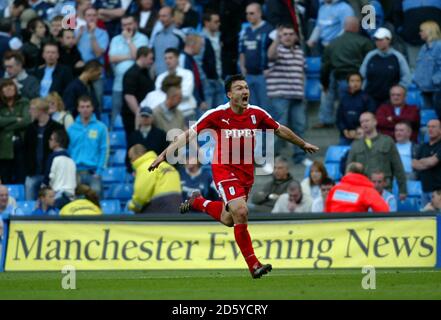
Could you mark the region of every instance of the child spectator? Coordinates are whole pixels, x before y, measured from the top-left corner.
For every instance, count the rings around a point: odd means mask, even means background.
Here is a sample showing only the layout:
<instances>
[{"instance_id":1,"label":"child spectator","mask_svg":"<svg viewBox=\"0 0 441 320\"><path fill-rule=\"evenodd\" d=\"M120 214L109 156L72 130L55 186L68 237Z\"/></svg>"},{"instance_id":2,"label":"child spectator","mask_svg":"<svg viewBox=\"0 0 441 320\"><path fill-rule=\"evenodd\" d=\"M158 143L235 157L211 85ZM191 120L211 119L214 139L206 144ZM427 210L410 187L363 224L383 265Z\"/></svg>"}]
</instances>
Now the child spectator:
<instances>
[{"instance_id":1,"label":"child spectator","mask_svg":"<svg viewBox=\"0 0 441 320\"><path fill-rule=\"evenodd\" d=\"M38 199L36 208L32 213L32 215L58 215L59 210L54 206L55 202L55 192L49 187L44 187L39 190L38 197Z\"/></svg>"}]
</instances>

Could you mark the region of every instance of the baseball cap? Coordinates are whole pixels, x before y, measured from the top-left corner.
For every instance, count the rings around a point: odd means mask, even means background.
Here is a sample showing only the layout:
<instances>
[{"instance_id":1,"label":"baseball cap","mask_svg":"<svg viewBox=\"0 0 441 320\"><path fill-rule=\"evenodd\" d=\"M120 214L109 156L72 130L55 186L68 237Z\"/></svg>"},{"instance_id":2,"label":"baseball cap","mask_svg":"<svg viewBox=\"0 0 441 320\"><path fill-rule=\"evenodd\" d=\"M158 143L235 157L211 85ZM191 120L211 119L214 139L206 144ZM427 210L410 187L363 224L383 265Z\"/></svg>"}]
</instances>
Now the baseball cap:
<instances>
[{"instance_id":1,"label":"baseball cap","mask_svg":"<svg viewBox=\"0 0 441 320\"><path fill-rule=\"evenodd\" d=\"M152 116L153 112L151 108L149 107L141 107L140 110L140 116L150 116L148 117Z\"/></svg>"},{"instance_id":2,"label":"baseball cap","mask_svg":"<svg viewBox=\"0 0 441 320\"><path fill-rule=\"evenodd\" d=\"M33 9L29 8L27 9L25 9L20 16L20 24L22 29L26 29L28 22L34 18L38 17L38 15Z\"/></svg>"},{"instance_id":3,"label":"baseball cap","mask_svg":"<svg viewBox=\"0 0 441 320\"><path fill-rule=\"evenodd\" d=\"M384 28L380 28L375 32L374 37L375 39L379 39L381 40L386 38L391 39L392 39L392 35L390 31L388 29Z\"/></svg>"}]
</instances>

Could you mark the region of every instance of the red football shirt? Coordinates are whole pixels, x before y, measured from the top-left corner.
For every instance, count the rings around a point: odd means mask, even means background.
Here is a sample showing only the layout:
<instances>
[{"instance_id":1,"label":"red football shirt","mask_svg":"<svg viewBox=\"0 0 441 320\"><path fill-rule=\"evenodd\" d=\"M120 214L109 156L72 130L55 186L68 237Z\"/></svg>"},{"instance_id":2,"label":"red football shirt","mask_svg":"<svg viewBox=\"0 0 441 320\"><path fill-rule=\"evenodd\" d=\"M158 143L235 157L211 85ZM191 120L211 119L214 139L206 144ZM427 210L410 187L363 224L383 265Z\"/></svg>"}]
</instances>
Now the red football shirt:
<instances>
[{"instance_id":1,"label":"red football shirt","mask_svg":"<svg viewBox=\"0 0 441 320\"><path fill-rule=\"evenodd\" d=\"M280 126L266 111L259 107L250 105L242 114L237 114L233 112L228 103L206 112L191 128L199 134L204 130L211 130L216 142L216 147L212 162L213 175L217 171L224 171L227 169L233 171L240 176L239 179L245 179L249 181L244 181L253 184L254 170L254 153L255 137L258 130L266 130L270 129L277 130Z\"/></svg>"}]
</instances>

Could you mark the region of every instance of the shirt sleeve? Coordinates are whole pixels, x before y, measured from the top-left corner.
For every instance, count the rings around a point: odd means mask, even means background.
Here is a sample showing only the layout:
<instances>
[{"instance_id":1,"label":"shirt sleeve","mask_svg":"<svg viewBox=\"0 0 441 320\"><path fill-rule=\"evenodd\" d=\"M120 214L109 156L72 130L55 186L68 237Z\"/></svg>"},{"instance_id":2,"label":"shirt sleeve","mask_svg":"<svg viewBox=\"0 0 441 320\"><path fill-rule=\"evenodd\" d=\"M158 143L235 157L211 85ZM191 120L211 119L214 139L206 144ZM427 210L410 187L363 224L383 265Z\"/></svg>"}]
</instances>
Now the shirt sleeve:
<instances>
[{"instance_id":1,"label":"shirt sleeve","mask_svg":"<svg viewBox=\"0 0 441 320\"><path fill-rule=\"evenodd\" d=\"M210 111L208 111L193 125L192 125L190 129L198 133L205 129L215 129L216 126L214 112Z\"/></svg>"},{"instance_id":2,"label":"shirt sleeve","mask_svg":"<svg viewBox=\"0 0 441 320\"><path fill-rule=\"evenodd\" d=\"M271 129L275 130L279 129L280 125L277 121L276 121L266 112L262 111L262 119L259 125L259 129Z\"/></svg>"}]
</instances>

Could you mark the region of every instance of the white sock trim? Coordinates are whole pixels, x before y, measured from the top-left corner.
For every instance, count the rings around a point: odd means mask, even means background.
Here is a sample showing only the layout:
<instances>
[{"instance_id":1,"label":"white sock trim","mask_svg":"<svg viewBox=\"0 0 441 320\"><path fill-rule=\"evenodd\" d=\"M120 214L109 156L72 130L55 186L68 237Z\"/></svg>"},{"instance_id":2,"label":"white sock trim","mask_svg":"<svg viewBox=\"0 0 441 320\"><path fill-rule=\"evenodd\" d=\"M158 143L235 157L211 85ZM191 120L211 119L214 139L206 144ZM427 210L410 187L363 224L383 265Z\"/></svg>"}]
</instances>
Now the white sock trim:
<instances>
[{"instance_id":1,"label":"white sock trim","mask_svg":"<svg viewBox=\"0 0 441 320\"><path fill-rule=\"evenodd\" d=\"M207 207L210 202L211 204L211 201L209 200L207 200L203 203L203 207L206 208Z\"/></svg>"}]
</instances>

